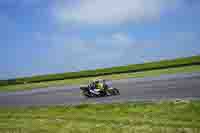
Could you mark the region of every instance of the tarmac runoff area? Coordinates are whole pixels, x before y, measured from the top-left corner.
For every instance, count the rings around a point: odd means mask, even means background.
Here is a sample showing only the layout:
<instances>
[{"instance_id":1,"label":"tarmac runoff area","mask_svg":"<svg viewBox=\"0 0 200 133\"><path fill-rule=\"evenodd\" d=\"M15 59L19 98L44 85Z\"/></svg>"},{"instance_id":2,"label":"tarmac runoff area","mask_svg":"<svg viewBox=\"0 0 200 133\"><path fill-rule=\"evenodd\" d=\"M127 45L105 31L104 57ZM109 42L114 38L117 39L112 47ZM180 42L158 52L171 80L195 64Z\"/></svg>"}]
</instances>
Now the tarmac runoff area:
<instances>
[{"instance_id":1,"label":"tarmac runoff area","mask_svg":"<svg viewBox=\"0 0 200 133\"><path fill-rule=\"evenodd\" d=\"M157 77L128 79L118 80L112 81L113 87L118 88L121 94L118 96L112 96L97 98L86 98L81 95L81 91L78 86L51 87L49 88L40 88L32 90L27 91L9 92L0 93L0 106L31 106L64 105L75 105L85 103L108 103L117 102L140 101L148 101L176 99L200 99L200 73L192 73L188 74L165 75Z\"/></svg>"}]
</instances>

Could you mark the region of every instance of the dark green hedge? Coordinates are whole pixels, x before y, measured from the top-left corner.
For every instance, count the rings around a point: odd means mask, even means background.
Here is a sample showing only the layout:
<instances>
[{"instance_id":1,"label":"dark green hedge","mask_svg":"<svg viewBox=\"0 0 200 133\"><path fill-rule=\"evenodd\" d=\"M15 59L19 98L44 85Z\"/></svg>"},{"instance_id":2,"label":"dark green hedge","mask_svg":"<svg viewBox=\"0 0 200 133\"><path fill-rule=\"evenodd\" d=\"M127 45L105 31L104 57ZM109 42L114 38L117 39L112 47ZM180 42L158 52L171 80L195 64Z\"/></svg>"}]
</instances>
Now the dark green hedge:
<instances>
[{"instance_id":1,"label":"dark green hedge","mask_svg":"<svg viewBox=\"0 0 200 133\"><path fill-rule=\"evenodd\" d=\"M59 74L53 74L37 76L21 78L6 80L0 80L0 86L6 85L17 84L29 83L46 81L61 80L65 79L69 79L85 77L89 77L106 75L113 74L122 73L135 72L151 70L156 69L160 69L173 67L177 67L189 65L199 65L200 63L200 56L192 56L194 57L180 58L172 60L165 60L157 62L146 63L142 64L136 64L132 65L115 67L109 68L92 70L76 72L71 72Z\"/></svg>"}]
</instances>

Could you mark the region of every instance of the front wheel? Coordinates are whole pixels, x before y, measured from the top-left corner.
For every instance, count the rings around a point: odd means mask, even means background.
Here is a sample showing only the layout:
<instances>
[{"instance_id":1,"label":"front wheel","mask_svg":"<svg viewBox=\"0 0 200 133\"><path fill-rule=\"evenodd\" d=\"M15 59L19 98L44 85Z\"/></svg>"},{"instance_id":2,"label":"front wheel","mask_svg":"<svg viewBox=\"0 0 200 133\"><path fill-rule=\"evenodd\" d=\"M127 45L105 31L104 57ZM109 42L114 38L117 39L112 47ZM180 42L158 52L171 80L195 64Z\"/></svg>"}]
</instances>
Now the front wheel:
<instances>
[{"instance_id":1,"label":"front wheel","mask_svg":"<svg viewBox=\"0 0 200 133\"><path fill-rule=\"evenodd\" d=\"M120 93L118 89L114 88L113 89L114 95L120 95Z\"/></svg>"},{"instance_id":2,"label":"front wheel","mask_svg":"<svg viewBox=\"0 0 200 133\"><path fill-rule=\"evenodd\" d=\"M82 94L87 98L88 98L92 97L91 93L90 95L88 91L83 91Z\"/></svg>"}]
</instances>

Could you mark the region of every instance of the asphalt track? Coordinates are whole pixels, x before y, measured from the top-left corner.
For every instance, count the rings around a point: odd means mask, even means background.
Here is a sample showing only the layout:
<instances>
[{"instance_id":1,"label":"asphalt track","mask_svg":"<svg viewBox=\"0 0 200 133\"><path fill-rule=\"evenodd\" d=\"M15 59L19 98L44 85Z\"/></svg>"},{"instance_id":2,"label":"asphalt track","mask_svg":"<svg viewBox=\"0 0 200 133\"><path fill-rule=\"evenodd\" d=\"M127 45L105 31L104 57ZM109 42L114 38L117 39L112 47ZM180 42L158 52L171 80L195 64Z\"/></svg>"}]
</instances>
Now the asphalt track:
<instances>
[{"instance_id":1,"label":"asphalt track","mask_svg":"<svg viewBox=\"0 0 200 133\"><path fill-rule=\"evenodd\" d=\"M184 74L166 75L157 77L129 79L111 81L113 82L113 87L119 88L121 95L117 96L113 96L98 98L92 98L88 99L81 95L79 88L79 86L52 87L50 88L36 89L29 91L12 92L0 93L0 106L26 106L61 105L71 105L85 103L107 103L114 102L137 101L145 101L173 99L200 99L200 73L193 73L189 74Z\"/></svg>"}]
</instances>

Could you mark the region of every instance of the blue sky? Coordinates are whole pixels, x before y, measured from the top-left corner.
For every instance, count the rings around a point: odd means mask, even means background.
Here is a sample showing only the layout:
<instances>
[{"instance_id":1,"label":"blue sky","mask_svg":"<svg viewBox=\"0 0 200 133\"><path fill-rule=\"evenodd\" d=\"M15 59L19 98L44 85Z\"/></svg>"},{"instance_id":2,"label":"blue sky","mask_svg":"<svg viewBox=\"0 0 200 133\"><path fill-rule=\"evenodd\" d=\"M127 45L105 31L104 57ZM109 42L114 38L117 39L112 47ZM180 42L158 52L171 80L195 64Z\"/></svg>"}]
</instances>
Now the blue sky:
<instances>
[{"instance_id":1,"label":"blue sky","mask_svg":"<svg viewBox=\"0 0 200 133\"><path fill-rule=\"evenodd\" d=\"M3 79L52 73L60 73L64 72L98 68L155 61L163 59L168 59L196 55L200 55L200 4L199 0L110 0L0 0L0 79Z\"/></svg>"}]
</instances>

